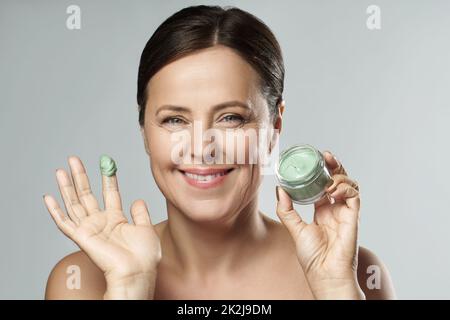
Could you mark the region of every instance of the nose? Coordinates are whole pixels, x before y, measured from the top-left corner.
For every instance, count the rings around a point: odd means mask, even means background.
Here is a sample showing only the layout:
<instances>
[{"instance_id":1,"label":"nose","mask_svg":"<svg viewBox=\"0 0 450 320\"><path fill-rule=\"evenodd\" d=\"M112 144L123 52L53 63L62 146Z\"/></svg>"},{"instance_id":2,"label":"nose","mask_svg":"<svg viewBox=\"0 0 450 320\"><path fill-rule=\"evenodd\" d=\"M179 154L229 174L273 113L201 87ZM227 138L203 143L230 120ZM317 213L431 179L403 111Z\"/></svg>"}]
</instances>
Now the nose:
<instances>
[{"instance_id":1,"label":"nose","mask_svg":"<svg viewBox=\"0 0 450 320\"><path fill-rule=\"evenodd\" d=\"M208 121L200 120L195 120L192 129L191 138L191 158L194 164L210 164L214 163L218 164L222 164L223 160L218 156L223 155L223 131L212 127Z\"/></svg>"}]
</instances>

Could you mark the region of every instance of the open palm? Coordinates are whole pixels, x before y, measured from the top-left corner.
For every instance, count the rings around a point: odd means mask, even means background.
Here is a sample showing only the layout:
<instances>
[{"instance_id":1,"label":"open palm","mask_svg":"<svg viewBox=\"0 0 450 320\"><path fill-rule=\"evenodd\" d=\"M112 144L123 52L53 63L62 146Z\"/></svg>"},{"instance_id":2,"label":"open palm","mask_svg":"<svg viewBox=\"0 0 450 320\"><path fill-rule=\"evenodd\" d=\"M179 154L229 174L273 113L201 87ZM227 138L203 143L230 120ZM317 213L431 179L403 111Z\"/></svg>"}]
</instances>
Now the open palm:
<instances>
[{"instance_id":1,"label":"open palm","mask_svg":"<svg viewBox=\"0 0 450 320\"><path fill-rule=\"evenodd\" d=\"M117 278L153 272L161 257L160 241L152 225L146 205L143 200L137 200L132 204L131 213L134 223L129 223L123 212L116 175L108 176L102 175L104 210L100 209L97 201L91 190L85 169L80 159L76 157L70 157L69 161L72 178L62 169L58 169L56 173L58 184L68 215L65 215L55 199L48 194L44 198L46 205L53 219L62 232L76 243L105 274L106 278L111 277Z\"/></svg>"}]
</instances>

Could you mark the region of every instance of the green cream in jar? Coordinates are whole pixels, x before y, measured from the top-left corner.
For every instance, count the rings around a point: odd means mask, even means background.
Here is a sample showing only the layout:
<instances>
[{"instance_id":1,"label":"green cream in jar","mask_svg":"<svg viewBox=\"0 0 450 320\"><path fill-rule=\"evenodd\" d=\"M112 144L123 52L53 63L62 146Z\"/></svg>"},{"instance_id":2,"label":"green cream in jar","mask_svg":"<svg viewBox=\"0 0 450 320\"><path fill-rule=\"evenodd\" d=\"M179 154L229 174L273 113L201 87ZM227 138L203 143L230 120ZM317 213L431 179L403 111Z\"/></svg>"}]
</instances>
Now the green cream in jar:
<instances>
[{"instance_id":1,"label":"green cream in jar","mask_svg":"<svg viewBox=\"0 0 450 320\"><path fill-rule=\"evenodd\" d=\"M325 190L331 185L333 181L325 163L322 153L312 146L307 144L295 145L285 150L280 154L276 169L276 173L277 179L280 185L290 196L293 202L304 205L313 203L319 200L326 194Z\"/></svg>"}]
</instances>

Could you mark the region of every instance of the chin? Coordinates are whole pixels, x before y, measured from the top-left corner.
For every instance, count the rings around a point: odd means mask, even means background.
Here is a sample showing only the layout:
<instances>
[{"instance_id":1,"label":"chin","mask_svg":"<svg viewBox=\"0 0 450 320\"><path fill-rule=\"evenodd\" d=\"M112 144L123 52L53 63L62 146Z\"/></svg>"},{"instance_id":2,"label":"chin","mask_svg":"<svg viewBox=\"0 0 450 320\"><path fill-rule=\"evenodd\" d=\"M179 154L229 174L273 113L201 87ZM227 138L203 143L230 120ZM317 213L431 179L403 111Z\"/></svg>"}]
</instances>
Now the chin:
<instances>
[{"instance_id":1,"label":"chin","mask_svg":"<svg viewBox=\"0 0 450 320\"><path fill-rule=\"evenodd\" d=\"M195 222L200 223L204 222L209 223L225 221L235 212L235 208L230 207L224 203L223 199L205 200L195 200L191 199L187 204L186 200L181 203L179 202L181 210L186 217Z\"/></svg>"}]
</instances>

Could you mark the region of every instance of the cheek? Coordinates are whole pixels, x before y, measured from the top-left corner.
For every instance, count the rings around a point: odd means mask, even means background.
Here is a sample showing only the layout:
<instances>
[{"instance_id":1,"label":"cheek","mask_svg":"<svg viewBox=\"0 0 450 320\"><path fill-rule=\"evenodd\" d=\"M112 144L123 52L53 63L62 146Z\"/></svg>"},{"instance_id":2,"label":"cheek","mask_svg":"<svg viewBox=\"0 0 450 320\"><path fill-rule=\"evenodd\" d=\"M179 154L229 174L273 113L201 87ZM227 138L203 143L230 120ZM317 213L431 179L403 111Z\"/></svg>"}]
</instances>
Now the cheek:
<instances>
[{"instance_id":1,"label":"cheek","mask_svg":"<svg viewBox=\"0 0 450 320\"><path fill-rule=\"evenodd\" d=\"M156 128L150 128L148 131L147 138L150 155L152 166L160 168L171 167L173 166L171 159L171 150L170 146L171 142L170 135L162 132Z\"/></svg>"},{"instance_id":2,"label":"cheek","mask_svg":"<svg viewBox=\"0 0 450 320\"><path fill-rule=\"evenodd\" d=\"M225 159L233 159L234 164L243 165L262 165L267 161L266 157L269 150L267 138L264 132L262 134L256 129L252 128L245 131L237 131L232 137L228 137L224 141L224 148L226 156ZM258 167L257 169L253 169L250 171L260 171Z\"/></svg>"},{"instance_id":3,"label":"cheek","mask_svg":"<svg viewBox=\"0 0 450 320\"><path fill-rule=\"evenodd\" d=\"M262 181L261 171L259 165L255 164L256 165L241 165L236 187L235 189L237 193L242 195L242 197L253 197L258 189Z\"/></svg>"}]
</instances>

